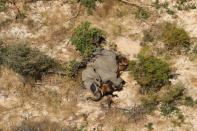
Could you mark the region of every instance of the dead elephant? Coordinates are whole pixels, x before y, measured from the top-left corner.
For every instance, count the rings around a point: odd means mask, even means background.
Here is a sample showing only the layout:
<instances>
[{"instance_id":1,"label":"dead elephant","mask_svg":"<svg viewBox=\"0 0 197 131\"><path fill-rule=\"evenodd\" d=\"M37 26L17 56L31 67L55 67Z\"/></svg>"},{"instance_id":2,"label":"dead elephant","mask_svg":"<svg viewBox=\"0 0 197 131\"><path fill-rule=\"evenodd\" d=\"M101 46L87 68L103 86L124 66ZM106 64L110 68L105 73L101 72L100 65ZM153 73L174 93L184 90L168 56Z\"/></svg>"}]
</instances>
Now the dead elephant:
<instances>
[{"instance_id":1,"label":"dead elephant","mask_svg":"<svg viewBox=\"0 0 197 131\"><path fill-rule=\"evenodd\" d=\"M107 50L103 50L96 54L96 55L93 61L89 63L88 64L86 68L82 73L82 80L84 84L85 88L86 88L92 92L95 97L90 97L88 98L94 101L99 101L102 97L103 96L109 93L109 94L113 95L112 93L117 90L120 90L124 84L125 83L119 76L118 64L117 57L116 53L115 53L112 51Z\"/></svg>"}]
</instances>

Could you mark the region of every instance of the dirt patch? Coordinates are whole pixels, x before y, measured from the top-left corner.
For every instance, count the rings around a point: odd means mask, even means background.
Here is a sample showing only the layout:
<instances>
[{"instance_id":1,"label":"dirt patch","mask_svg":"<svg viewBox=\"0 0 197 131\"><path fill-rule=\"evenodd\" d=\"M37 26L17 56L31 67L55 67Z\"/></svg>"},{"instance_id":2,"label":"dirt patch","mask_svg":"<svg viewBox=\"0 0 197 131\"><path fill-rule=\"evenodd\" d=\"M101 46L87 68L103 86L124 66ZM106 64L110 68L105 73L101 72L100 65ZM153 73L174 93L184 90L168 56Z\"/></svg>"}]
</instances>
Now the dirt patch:
<instances>
[{"instance_id":1,"label":"dirt patch","mask_svg":"<svg viewBox=\"0 0 197 131\"><path fill-rule=\"evenodd\" d=\"M117 46L117 50L126 56L127 56L128 59L131 60L135 58L135 57L139 52L141 48L140 43L140 41L139 40L135 41L130 39L126 37L118 37L115 42Z\"/></svg>"},{"instance_id":2,"label":"dirt patch","mask_svg":"<svg viewBox=\"0 0 197 131\"><path fill-rule=\"evenodd\" d=\"M192 78L191 81L195 88L197 88L197 78Z\"/></svg>"}]
</instances>

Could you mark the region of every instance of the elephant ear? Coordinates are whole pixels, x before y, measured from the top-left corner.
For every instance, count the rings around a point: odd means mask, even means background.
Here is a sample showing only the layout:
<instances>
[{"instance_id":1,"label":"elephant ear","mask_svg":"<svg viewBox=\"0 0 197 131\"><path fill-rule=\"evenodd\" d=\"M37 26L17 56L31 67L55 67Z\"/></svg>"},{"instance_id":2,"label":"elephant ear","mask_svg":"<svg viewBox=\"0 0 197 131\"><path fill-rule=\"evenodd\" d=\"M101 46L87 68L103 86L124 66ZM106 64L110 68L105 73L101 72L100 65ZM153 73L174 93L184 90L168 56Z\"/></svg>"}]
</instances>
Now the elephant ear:
<instances>
[{"instance_id":1,"label":"elephant ear","mask_svg":"<svg viewBox=\"0 0 197 131\"><path fill-rule=\"evenodd\" d=\"M101 100L102 96L102 95L101 91L99 91L95 93L94 96L95 97L88 97L87 100L97 101Z\"/></svg>"}]
</instances>

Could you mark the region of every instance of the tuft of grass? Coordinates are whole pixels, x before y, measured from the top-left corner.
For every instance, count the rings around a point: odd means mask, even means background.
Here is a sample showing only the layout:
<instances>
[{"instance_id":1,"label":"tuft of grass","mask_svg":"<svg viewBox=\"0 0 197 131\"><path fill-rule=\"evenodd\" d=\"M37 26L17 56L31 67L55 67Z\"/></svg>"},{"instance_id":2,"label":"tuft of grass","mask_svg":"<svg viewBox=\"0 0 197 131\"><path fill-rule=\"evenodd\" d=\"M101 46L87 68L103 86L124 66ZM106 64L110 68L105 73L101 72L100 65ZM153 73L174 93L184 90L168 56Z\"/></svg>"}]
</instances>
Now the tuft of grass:
<instances>
[{"instance_id":1,"label":"tuft of grass","mask_svg":"<svg viewBox=\"0 0 197 131\"><path fill-rule=\"evenodd\" d=\"M161 114L161 115L165 116L169 116L173 113L179 111L179 109L172 103L168 104L170 103L163 103L160 108Z\"/></svg>"},{"instance_id":2,"label":"tuft of grass","mask_svg":"<svg viewBox=\"0 0 197 131\"><path fill-rule=\"evenodd\" d=\"M153 6L157 9L159 9L161 6L159 2L159 0L156 0L153 4Z\"/></svg>"},{"instance_id":3,"label":"tuft of grass","mask_svg":"<svg viewBox=\"0 0 197 131\"><path fill-rule=\"evenodd\" d=\"M88 10L88 13L91 14L93 13L91 12L95 9L96 5L96 1L101 1L99 0L77 0L82 3L81 4L85 6Z\"/></svg>"},{"instance_id":4,"label":"tuft of grass","mask_svg":"<svg viewBox=\"0 0 197 131\"><path fill-rule=\"evenodd\" d=\"M155 128L153 128L153 123L149 123L151 122L147 123L145 126L147 129L147 131L151 131Z\"/></svg>"},{"instance_id":5,"label":"tuft of grass","mask_svg":"<svg viewBox=\"0 0 197 131\"><path fill-rule=\"evenodd\" d=\"M76 61L77 60L73 60L69 62L66 67L66 75L71 78L76 76L78 74L79 66L80 62Z\"/></svg>"},{"instance_id":6,"label":"tuft of grass","mask_svg":"<svg viewBox=\"0 0 197 131\"><path fill-rule=\"evenodd\" d=\"M127 131L122 127L114 127L113 131Z\"/></svg>"},{"instance_id":7,"label":"tuft of grass","mask_svg":"<svg viewBox=\"0 0 197 131\"><path fill-rule=\"evenodd\" d=\"M170 15L174 15L175 13L173 10L169 9L168 8L166 12Z\"/></svg>"},{"instance_id":8,"label":"tuft of grass","mask_svg":"<svg viewBox=\"0 0 197 131\"><path fill-rule=\"evenodd\" d=\"M183 101L185 102L183 104L187 106L193 107L195 104L195 102L192 97L189 96L185 97Z\"/></svg>"},{"instance_id":9,"label":"tuft of grass","mask_svg":"<svg viewBox=\"0 0 197 131\"><path fill-rule=\"evenodd\" d=\"M150 16L149 11L148 13L145 9L141 8L138 8L138 9L135 14L135 17L142 20L147 20Z\"/></svg>"},{"instance_id":10,"label":"tuft of grass","mask_svg":"<svg viewBox=\"0 0 197 131\"><path fill-rule=\"evenodd\" d=\"M157 105L159 104L158 97L155 93L151 93L153 94L146 95L141 98L142 105L145 113L148 114L152 113L153 111L157 109Z\"/></svg>"},{"instance_id":11,"label":"tuft of grass","mask_svg":"<svg viewBox=\"0 0 197 131\"><path fill-rule=\"evenodd\" d=\"M4 11L6 8L6 4L8 0L0 0L0 12Z\"/></svg>"}]
</instances>

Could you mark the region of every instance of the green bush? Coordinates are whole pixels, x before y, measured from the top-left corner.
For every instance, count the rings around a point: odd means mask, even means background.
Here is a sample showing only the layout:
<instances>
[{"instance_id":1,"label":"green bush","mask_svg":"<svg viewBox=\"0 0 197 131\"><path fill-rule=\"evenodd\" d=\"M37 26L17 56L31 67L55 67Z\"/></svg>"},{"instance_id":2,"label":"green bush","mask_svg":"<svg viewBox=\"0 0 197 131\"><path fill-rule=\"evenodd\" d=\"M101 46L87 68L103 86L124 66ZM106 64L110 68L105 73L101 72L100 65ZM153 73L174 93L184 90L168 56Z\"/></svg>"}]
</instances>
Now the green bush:
<instances>
[{"instance_id":1,"label":"green bush","mask_svg":"<svg viewBox=\"0 0 197 131\"><path fill-rule=\"evenodd\" d=\"M176 85L172 85L165 87L164 91L165 89L164 93L160 95L160 101L163 103L170 103L174 102L174 101L179 99L183 96L184 88L184 87L182 83L177 83Z\"/></svg>"},{"instance_id":2,"label":"green bush","mask_svg":"<svg viewBox=\"0 0 197 131\"><path fill-rule=\"evenodd\" d=\"M90 56L96 48L96 47L100 46L100 45L102 41L103 39L104 41L103 31L97 28L93 28L89 26L91 26L91 23L87 22L85 22L83 23L76 28L72 37L71 38L71 42L76 48L76 49L80 51L82 55L86 56Z\"/></svg>"},{"instance_id":3,"label":"green bush","mask_svg":"<svg viewBox=\"0 0 197 131\"><path fill-rule=\"evenodd\" d=\"M161 112L161 115L165 116L169 116L170 115L174 112L180 111L179 110L174 104L170 103L171 104L167 103L163 103L160 108Z\"/></svg>"},{"instance_id":4,"label":"green bush","mask_svg":"<svg viewBox=\"0 0 197 131\"><path fill-rule=\"evenodd\" d=\"M180 50L182 49L186 50L184 49L189 49L191 42L190 43L190 38L186 31L182 28L177 27L175 24L167 23L166 22L164 30L162 32L162 39L165 43L166 47L170 50L176 49Z\"/></svg>"},{"instance_id":5,"label":"green bush","mask_svg":"<svg viewBox=\"0 0 197 131\"><path fill-rule=\"evenodd\" d=\"M67 64L66 71L66 75L69 77L74 77L78 74L79 66L80 62L76 61L77 60L73 60L71 61Z\"/></svg>"},{"instance_id":6,"label":"green bush","mask_svg":"<svg viewBox=\"0 0 197 131\"><path fill-rule=\"evenodd\" d=\"M30 77L36 79L34 80L41 79L42 75L46 74L47 72L51 70L55 70L58 66L59 68L59 64L51 58L45 55L38 50L37 49L33 49L24 44L18 44L10 46L9 46L1 49L0 53L2 57L2 64L13 70L26 78L26 77Z\"/></svg>"},{"instance_id":7,"label":"green bush","mask_svg":"<svg viewBox=\"0 0 197 131\"><path fill-rule=\"evenodd\" d=\"M136 18L144 20L148 19L150 16L148 12L142 8L138 8L138 9L135 15L136 17Z\"/></svg>"},{"instance_id":8,"label":"green bush","mask_svg":"<svg viewBox=\"0 0 197 131\"><path fill-rule=\"evenodd\" d=\"M141 86L143 93L145 90L145 92L153 90L157 90L158 89L164 85L168 83L169 83L170 73L170 68L168 64L164 61L153 56L145 56L139 55L138 58L138 60L130 62L129 68L131 72L134 76L134 78Z\"/></svg>"}]
</instances>

